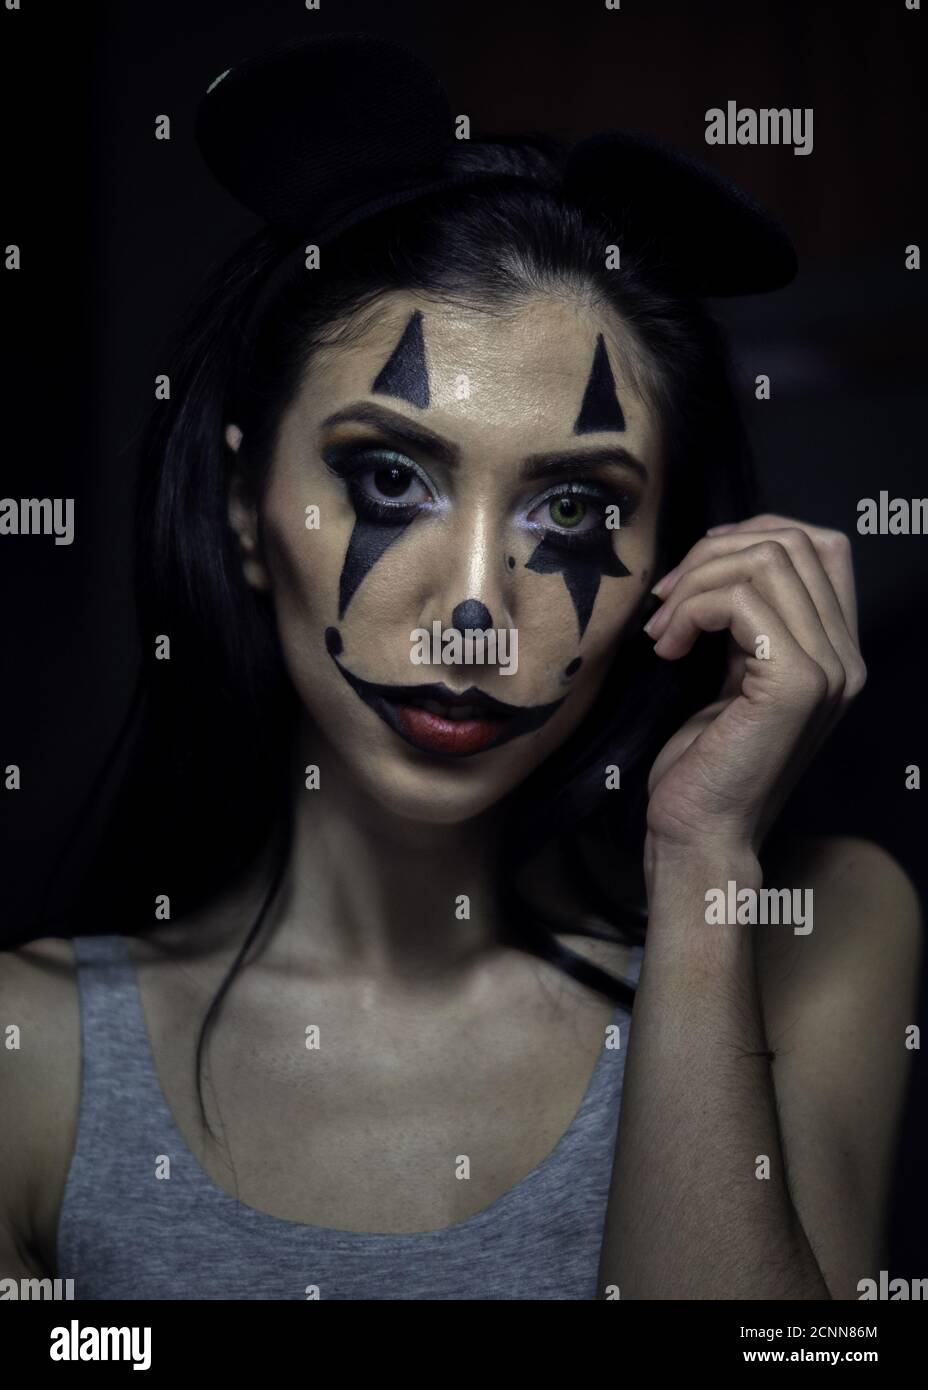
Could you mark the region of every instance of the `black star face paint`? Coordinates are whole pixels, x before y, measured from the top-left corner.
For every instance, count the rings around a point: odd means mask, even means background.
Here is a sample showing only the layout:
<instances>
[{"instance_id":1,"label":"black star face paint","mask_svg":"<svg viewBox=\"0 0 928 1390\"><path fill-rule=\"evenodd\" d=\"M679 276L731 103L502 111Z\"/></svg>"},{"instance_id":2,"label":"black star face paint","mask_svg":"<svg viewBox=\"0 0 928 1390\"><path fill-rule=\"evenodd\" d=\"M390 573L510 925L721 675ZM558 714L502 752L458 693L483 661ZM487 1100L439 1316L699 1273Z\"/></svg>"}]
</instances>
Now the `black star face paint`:
<instances>
[{"instance_id":1,"label":"black star face paint","mask_svg":"<svg viewBox=\"0 0 928 1390\"><path fill-rule=\"evenodd\" d=\"M576 612L580 636L584 634L592 613L602 576L625 577L631 573L614 552L609 531L604 531L593 543L584 543L579 547L546 537L536 548L526 566L529 570L542 574L562 573Z\"/></svg>"},{"instance_id":2,"label":"black star face paint","mask_svg":"<svg viewBox=\"0 0 928 1390\"><path fill-rule=\"evenodd\" d=\"M575 484L559 488L532 514L533 530L542 530L542 538L525 565L528 570L542 574L562 574L576 614L581 639L589 622L603 576L626 577L630 571L617 556L613 547L614 532L606 527L606 507L611 504L618 507L620 515L629 516L632 507L626 494L601 492L594 484Z\"/></svg>"},{"instance_id":3,"label":"black star face paint","mask_svg":"<svg viewBox=\"0 0 928 1390\"><path fill-rule=\"evenodd\" d=\"M615 431L626 431L626 422L619 400L602 333L597 336L593 361L580 410L573 428L574 434Z\"/></svg>"},{"instance_id":4,"label":"black star face paint","mask_svg":"<svg viewBox=\"0 0 928 1390\"><path fill-rule=\"evenodd\" d=\"M371 393L384 394L400 398L419 408L427 408L431 402L422 324L424 319L420 310L411 314L401 337L387 361L376 377L371 387Z\"/></svg>"},{"instance_id":5,"label":"black star face paint","mask_svg":"<svg viewBox=\"0 0 928 1390\"><path fill-rule=\"evenodd\" d=\"M556 501L560 512L557 528L545 535L525 565L531 571L544 574L562 573L577 616L581 639L589 622L603 576L626 577L631 573L614 552L611 532L601 525L582 530L577 524L583 517L587 504L580 496L573 498L563 496ZM575 434L626 430L626 422L619 400L602 333L599 333L581 407L573 428Z\"/></svg>"}]
</instances>

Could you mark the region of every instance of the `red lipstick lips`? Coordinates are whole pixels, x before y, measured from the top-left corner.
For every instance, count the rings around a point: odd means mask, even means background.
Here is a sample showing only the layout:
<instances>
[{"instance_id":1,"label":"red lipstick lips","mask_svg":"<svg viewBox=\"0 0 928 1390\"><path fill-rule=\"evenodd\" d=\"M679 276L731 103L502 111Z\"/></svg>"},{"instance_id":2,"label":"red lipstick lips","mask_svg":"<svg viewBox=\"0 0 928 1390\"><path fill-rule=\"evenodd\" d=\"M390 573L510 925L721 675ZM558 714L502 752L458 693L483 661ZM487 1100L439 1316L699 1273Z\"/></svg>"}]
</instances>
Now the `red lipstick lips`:
<instances>
[{"instance_id":1,"label":"red lipstick lips","mask_svg":"<svg viewBox=\"0 0 928 1390\"><path fill-rule=\"evenodd\" d=\"M327 648L339 672L360 698L401 738L411 746L440 758L466 757L493 748L541 727L563 703L563 698L544 705L519 706L503 702L474 686L457 693L442 682L422 683L407 685L370 682L352 672L339 660L340 642L329 636L330 629L326 636Z\"/></svg>"},{"instance_id":2,"label":"red lipstick lips","mask_svg":"<svg viewBox=\"0 0 928 1390\"><path fill-rule=\"evenodd\" d=\"M410 742L426 751L439 752L458 756L479 752L495 740L503 728L506 721L486 718L451 718L416 705L399 705L397 712L402 731Z\"/></svg>"}]
</instances>

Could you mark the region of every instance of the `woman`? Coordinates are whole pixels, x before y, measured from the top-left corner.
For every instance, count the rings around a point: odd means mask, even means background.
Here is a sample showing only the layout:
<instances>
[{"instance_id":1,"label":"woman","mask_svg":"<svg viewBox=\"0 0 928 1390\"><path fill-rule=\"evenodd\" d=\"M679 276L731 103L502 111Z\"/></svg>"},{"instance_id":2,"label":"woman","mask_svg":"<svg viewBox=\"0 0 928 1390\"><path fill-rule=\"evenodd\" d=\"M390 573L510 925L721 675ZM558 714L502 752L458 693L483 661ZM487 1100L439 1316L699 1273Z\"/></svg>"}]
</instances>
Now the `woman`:
<instances>
[{"instance_id":1,"label":"woman","mask_svg":"<svg viewBox=\"0 0 928 1390\"><path fill-rule=\"evenodd\" d=\"M437 154L427 130L444 121L424 70L400 50L348 40L293 48L212 83L199 136L213 170L269 223L217 272L180 336L145 446L139 505L139 600L145 655L143 723L111 831L65 938L46 935L4 958L3 1010L28 1040L4 1071L2 1274L71 1277L80 1298L849 1298L879 1269L920 947L916 900L905 875L881 849L859 841L779 842L772 833L783 799L864 680L848 544L841 535L756 511L725 347L699 296L783 284L785 238L694 167L626 148L621 206L596 204L598 146L568 166L551 142L460 142ZM715 220L709 230L686 216L702 197ZM304 257L307 227L322 258Z\"/></svg>"}]
</instances>

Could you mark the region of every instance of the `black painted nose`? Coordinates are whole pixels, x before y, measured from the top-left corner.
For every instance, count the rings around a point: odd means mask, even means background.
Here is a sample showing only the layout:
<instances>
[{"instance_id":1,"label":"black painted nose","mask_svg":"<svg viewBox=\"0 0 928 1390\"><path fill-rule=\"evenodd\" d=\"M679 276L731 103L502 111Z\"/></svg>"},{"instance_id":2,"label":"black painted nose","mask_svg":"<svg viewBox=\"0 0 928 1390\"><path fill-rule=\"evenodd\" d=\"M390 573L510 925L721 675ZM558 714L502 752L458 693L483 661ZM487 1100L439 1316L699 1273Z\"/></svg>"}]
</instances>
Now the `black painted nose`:
<instances>
[{"instance_id":1,"label":"black painted nose","mask_svg":"<svg viewBox=\"0 0 928 1390\"><path fill-rule=\"evenodd\" d=\"M480 602L474 599L468 599L456 605L452 614L452 630L456 630L462 633L467 628L473 629L486 630L494 627L492 616L487 608Z\"/></svg>"}]
</instances>

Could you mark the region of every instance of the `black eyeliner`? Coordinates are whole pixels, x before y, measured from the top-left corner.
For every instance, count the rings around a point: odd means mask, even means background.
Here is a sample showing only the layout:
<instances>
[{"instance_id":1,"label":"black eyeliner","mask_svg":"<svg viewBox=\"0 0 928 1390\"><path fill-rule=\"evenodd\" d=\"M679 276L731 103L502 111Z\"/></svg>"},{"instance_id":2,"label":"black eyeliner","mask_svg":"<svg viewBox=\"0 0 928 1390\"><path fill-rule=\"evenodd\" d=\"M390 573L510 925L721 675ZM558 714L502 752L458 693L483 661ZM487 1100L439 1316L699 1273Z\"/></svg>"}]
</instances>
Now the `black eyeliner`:
<instances>
[{"instance_id":1,"label":"black eyeliner","mask_svg":"<svg viewBox=\"0 0 928 1390\"><path fill-rule=\"evenodd\" d=\"M369 441L349 443L329 446L321 451L321 456L328 470L345 484L350 499L357 515L367 521L385 525L407 526L427 505L422 503L380 502L364 491L359 482L360 474L377 471L378 461L386 468L395 467L431 490L430 486L411 462L389 462L408 458L397 450L376 445Z\"/></svg>"}]
</instances>

